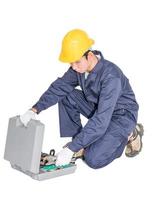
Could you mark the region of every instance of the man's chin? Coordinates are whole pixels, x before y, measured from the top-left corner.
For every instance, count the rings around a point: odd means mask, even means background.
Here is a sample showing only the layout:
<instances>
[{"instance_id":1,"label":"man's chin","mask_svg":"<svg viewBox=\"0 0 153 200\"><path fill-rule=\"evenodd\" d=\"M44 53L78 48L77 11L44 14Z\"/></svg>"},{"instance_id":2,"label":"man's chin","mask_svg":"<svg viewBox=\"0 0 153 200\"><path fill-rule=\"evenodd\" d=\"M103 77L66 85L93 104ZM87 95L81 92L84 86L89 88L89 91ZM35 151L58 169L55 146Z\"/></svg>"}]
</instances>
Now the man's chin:
<instances>
[{"instance_id":1,"label":"man's chin","mask_svg":"<svg viewBox=\"0 0 153 200\"><path fill-rule=\"evenodd\" d=\"M83 71L77 71L77 72L82 74L86 72Z\"/></svg>"}]
</instances>

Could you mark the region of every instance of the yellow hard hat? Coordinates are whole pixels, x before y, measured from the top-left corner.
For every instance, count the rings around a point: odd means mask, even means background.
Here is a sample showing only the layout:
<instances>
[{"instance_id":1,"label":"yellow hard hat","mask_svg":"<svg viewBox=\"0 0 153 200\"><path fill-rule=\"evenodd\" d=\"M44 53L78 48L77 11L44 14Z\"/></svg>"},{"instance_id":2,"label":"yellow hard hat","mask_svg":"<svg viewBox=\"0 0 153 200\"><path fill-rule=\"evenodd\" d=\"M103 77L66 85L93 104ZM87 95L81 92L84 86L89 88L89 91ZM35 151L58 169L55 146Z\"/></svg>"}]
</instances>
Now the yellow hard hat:
<instances>
[{"instance_id":1,"label":"yellow hard hat","mask_svg":"<svg viewBox=\"0 0 153 200\"><path fill-rule=\"evenodd\" d=\"M61 52L59 58L60 61L68 63L74 62L81 59L81 58L86 51L94 44L94 40L90 39L85 31L79 29L75 29L68 32L63 39L62 43L62 47Z\"/></svg>"}]
</instances>

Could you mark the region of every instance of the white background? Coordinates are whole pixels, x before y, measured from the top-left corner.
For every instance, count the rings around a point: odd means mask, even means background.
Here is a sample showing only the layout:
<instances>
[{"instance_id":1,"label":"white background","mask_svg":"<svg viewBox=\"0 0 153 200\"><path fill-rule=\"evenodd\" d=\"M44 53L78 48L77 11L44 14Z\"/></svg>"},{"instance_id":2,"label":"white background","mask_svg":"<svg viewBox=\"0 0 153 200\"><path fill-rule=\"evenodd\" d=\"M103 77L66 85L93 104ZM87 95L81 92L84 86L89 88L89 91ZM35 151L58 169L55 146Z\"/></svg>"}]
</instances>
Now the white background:
<instances>
[{"instance_id":1,"label":"white background","mask_svg":"<svg viewBox=\"0 0 153 200\"><path fill-rule=\"evenodd\" d=\"M0 3L0 183L1 187L0 192L2 198L7 199L25 200L30 199L107 199L115 200L140 199L153 199L152 183L153 177L153 152L152 148L153 144L152 123L153 99L152 90L153 84L152 71L153 63L152 59L153 45L153 8L151 0L105 0L83 1L58 0L54 1L44 0L1 0ZM58 58L61 46L61 41L66 32L74 28L81 28L88 32L89 36L96 41L94 48L101 50L105 58L115 63L120 67L130 80L140 106L139 115L139 122L143 122L145 129L145 135L143 139L144 147L142 153L138 156L132 159L126 158L124 155L106 167L98 170L94 170L85 165L81 160L76 163L78 167L75 174L65 176L41 182L36 181L25 175L11 168L8 162L3 159L4 150L8 123L8 118L23 113L35 103L43 92L47 89L51 82L62 75L67 70L69 66L58 61ZM48 152L50 148L55 148L57 152L70 139L60 139L59 133L58 110L56 105L41 113L38 117L46 126L44 143L43 144L43 151ZM82 118L84 124L86 119Z\"/></svg>"}]
</instances>

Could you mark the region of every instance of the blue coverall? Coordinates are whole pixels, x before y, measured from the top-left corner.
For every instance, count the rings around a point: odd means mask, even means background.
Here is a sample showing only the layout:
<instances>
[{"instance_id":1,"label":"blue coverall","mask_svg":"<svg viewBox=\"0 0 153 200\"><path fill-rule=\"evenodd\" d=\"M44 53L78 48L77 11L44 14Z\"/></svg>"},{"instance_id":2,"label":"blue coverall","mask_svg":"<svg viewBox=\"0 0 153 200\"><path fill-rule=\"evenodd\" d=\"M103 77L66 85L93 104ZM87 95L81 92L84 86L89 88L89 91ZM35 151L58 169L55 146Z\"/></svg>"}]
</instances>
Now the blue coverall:
<instances>
[{"instance_id":1,"label":"blue coverall","mask_svg":"<svg viewBox=\"0 0 153 200\"><path fill-rule=\"evenodd\" d=\"M61 78L57 78L44 93L33 107L37 109L38 113L57 103L58 101L59 109L60 133L61 137L72 137L72 141L67 145L72 151L76 152L83 148L85 149L84 156L84 160L90 167L95 169L103 167L122 155L124 149L128 141L128 137L136 126L138 110L139 107L136 101L135 96L128 80L121 70L116 65L109 61L104 59L100 51L100 59L94 68L89 74L85 81L85 73L79 73L75 71L70 67L66 73ZM80 119L80 113L89 119L85 126L83 128ZM81 88L81 90L75 89L78 84Z\"/></svg>"}]
</instances>

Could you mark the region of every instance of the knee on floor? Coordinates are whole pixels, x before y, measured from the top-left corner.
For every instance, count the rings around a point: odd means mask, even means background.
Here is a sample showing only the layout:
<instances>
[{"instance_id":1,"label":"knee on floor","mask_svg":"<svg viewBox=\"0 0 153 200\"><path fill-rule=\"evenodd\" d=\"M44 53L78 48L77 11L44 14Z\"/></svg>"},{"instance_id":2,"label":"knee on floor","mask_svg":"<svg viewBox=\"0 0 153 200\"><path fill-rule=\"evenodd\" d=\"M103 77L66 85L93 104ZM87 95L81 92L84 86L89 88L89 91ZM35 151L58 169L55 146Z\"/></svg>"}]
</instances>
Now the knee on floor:
<instances>
[{"instance_id":1,"label":"knee on floor","mask_svg":"<svg viewBox=\"0 0 153 200\"><path fill-rule=\"evenodd\" d=\"M108 160L105 160L101 161L103 160L99 161L94 159L87 159L85 158L84 162L85 160L85 162L90 168L97 169L104 167L108 164L109 164Z\"/></svg>"}]
</instances>

